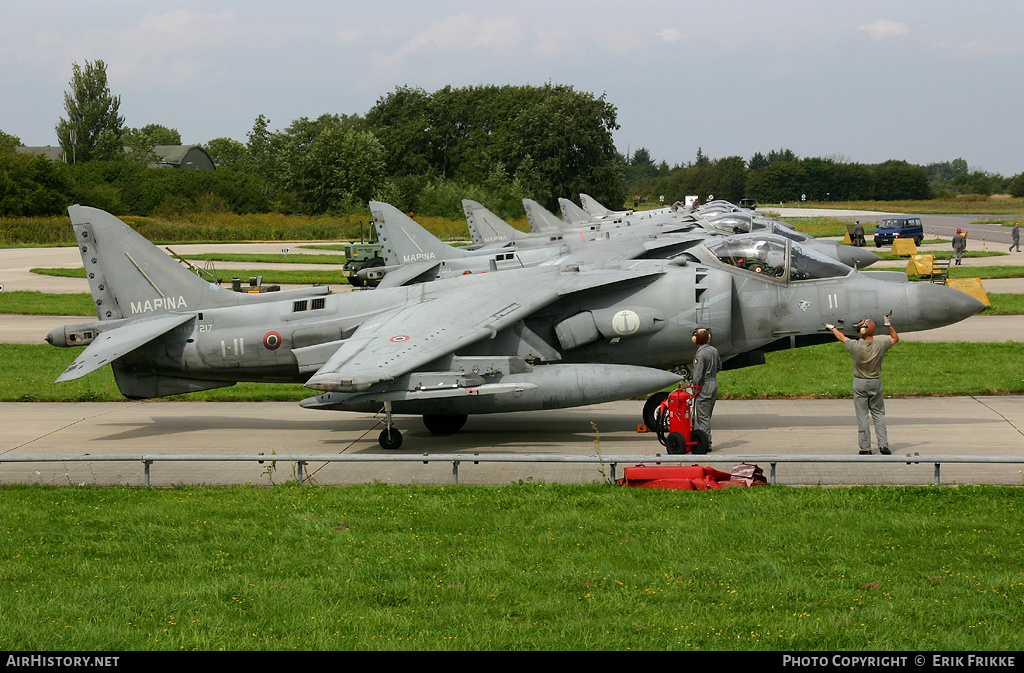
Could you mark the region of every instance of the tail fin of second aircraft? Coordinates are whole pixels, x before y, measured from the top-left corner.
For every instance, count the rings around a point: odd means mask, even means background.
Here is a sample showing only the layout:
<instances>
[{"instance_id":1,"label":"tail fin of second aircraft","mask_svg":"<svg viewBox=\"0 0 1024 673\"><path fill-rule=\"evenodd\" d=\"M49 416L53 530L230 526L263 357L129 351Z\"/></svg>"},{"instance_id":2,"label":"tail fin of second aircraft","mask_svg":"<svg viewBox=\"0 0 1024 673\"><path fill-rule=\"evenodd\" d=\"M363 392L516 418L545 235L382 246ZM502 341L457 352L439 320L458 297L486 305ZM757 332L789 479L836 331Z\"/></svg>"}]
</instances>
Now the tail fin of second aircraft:
<instances>
[{"instance_id":1,"label":"tail fin of second aircraft","mask_svg":"<svg viewBox=\"0 0 1024 673\"><path fill-rule=\"evenodd\" d=\"M561 233L565 228L564 223L552 213L535 201L525 197L522 201L531 230L535 233Z\"/></svg>"},{"instance_id":2,"label":"tail fin of second aircraft","mask_svg":"<svg viewBox=\"0 0 1024 673\"><path fill-rule=\"evenodd\" d=\"M524 232L517 230L481 204L475 201L464 199L462 203L472 239L475 244L483 244L521 240L530 237Z\"/></svg>"},{"instance_id":3,"label":"tail fin of second aircraft","mask_svg":"<svg viewBox=\"0 0 1024 673\"><path fill-rule=\"evenodd\" d=\"M612 211L592 197L584 193L580 193L580 200L584 211L595 217L601 218L622 216L631 214L633 211L629 210L623 211Z\"/></svg>"},{"instance_id":4,"label":"tail fin of second aircraft","mask_svg":"<svg viewBox=\"0 0 1024 673\"><path fill-rule=\"evenodd\" d=\"M563 198L559 198L558 201L562 212L563 218L567 223L574 225L586 224L594 221L594 217L585 211L570 200Z\"/></svg>"},{"instance_id":5,"label":"tail fin of second aircraft","mask_svg":"<svg viewBox=\"0 0 1024 673\"><path fill-rule=\"evenodd\" d=\"M467 252L446 244L392 205L372 200L370 206L378 233L378 239L382 246L382 252L387 266L416 262L459 258L467 256Z\"/></svg>"},{"instance_id":6,"label":"tail fin of second aircraft","mask_svg":"<svg viewBox=\"0 0 1024 673\"><path fill-rule=\"evenodd\" d=\"M73 205L69 212L98 317L102 321L163 314L229 303L217 301L215 290L221 290L192 273L113 215L95 208Z\"/></svg>"},{"instance_id":7,"label":"tail fin of second aircraft","mask_svg":"<svg viewBox=\"0 0 1024 673\"><path fill-rule=\"evenodd\" d=\"M604 206L595 199L586 194L582 193L580 195L581 204L584 211L595 217L607 216L610 212L608 208Z\"/></svg>"}]
</instances>

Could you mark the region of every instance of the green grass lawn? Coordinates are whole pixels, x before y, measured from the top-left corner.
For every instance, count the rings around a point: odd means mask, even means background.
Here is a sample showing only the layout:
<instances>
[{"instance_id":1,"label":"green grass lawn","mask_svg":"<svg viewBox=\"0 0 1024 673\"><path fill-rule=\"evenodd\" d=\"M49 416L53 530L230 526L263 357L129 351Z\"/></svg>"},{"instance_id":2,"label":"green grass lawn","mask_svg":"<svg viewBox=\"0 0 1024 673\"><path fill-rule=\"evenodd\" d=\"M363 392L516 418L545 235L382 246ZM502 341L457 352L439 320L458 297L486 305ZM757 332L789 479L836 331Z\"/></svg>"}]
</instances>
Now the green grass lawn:
<instances>
[{"instance_id":1,"label":"green grass lawn","mask_svg":"<svg viewBox=\"0 0 1024 673\"><path fill-rule=\"evenodd\" d=\"M338 255L307 253L292 253L286 254L268 254L226 253L210 253L181 255L190 262L201 261L241 262L258 264L275 263L328 264L344 265L346 259L343 255Z\"/></svg>"},{"instance_id":2,"label":"green grass lawn","mask_svg":"<svg viewBox=\"0 0 1024 673\"><path fill-rule=\"evenodd\" d=\"M1017 278L1024 277L1024 266L959 266L951 265L949 271L950 278L977 277L982 279L1007 278Z\"/></svg>"},{"instance_id":3,"label":"green grass lawn","mask_svg":"<svg viewBox=\"0 0 1024 673\"><path fill-rule=\"evenodd\" d=\"M864 487L841 489L766 487L708 492L532 484L495 487L408 486L302 487L288 484L274 487L144 489L24 486L0 486L4 514L0 544L0 643L12 651L267 650L528 650L1019 651L1024 605L1020 489L1012 487Z\"/></svg>"},{"instance_id":4,"label":"green grass lawn","mask_svg":"<svg viewBox=\"0 0 1024 673\"><path fill-rule=\"evenodd\" d=\"M1006 256L1008 253L996 251L966 251L963 255L964 258L970 258L993 257ZM909 261L910 257L907 255L897 255L890 252L884 252L877 249L871 249L882 260L904 260ZM930 254L936 259L949 259L953 258L953 250L941 250L939 251L925 251L920 254Z\"/></svg>"},{"instance_id":5,"label":"green grass lawn","mask_svg":"<svg viewBox=\"0 0 1024 673\"><path fill-rule=\"evenodd\" d=\"M49 315L88 316L95 319L96 313L92 298L89 293L54 294L31 291L7 291L0 294L0 313L31 315ZM87 320L77 320L74 322L84 322Z\"/></svg>"},{"instance_id":6,"label":"green grass lawn","mask_svg":"<svg viewBox=\"0 0 1024 673\"><path fill-rule=\"evenodd\" d=\"M886 396L923 396L1017 394L1024 393L1024 359L1020 358L1021 343L914 343L903 341L887 352L882 378ZM851 398L852 359L839 342L766 354L766 365L721 372L718 376L721 399L797 398Z\"/></svg>"},{"instance_id":7,"label":"green grass lawn","mask_svg":"<svg viewBox=\"0 0 1024 673\"><path fill-rule=\"evenodd\" d=\"M940 214L983 214L1002 215L1011 214L1016 215L1024 212L1024 198L992 198L982 197L975 198L939 199L903 201L862 201L840 202L815 202L782 204L786 207L825 208L836 208L852 210L871 210L889 213ZM771 211L773 204L762 204L757 209L766 212Z\"/></svg>"},{"instance_id":8,"label":"green grass lawn","mask_svg":"<svg viewBox=\"0 0 1024 673\"><path fill-rule=\"evenodd\" d=\"M337 270L276 269L264 270L217 269L217 275L223 283L230 283L231 277L238 277L246 283L251 276L264 276L264 284L287 284L308 285L347 284L348 282L339 266ZM31 272L50 276L70 278L85 278L85 268L32 268ZM295 262L294 255L291 262Z\"/></svg>"},{"instance_id":9,"label":"green grass lawn","mask_svg":"<svg viewBox=\"0 0 1024 673\"><path fill-rule=\"evenodd\" d=\"M988 293L988 298L991 305L978 314L980 315L1019 315L1024 314L1024 295L1018 294Z\"/></svg>"}]
</instances>

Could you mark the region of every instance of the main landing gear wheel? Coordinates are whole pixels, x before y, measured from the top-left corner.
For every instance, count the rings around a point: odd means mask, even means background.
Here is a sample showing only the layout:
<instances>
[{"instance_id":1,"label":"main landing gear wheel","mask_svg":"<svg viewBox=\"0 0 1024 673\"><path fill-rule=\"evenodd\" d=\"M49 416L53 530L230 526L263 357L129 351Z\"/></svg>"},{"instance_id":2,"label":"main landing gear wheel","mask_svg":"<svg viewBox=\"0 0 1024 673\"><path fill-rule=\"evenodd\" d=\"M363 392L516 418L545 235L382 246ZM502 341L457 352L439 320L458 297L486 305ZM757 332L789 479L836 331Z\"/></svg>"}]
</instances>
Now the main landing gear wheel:
<instances>
[{"instance_id":1,"label":"main landing gear wheel","mask_svg":"<svg viewBox=\"0 0 1024 673\"><path fill-rule=\"evenodd\" d=\"M378 439L380 446L387 450L391 450L398 449L402 443L402 433L393 427L392 416L392 406L390 401L384 401L385 427L381 432Z\"/></svg>"},{"instance_id":2,"label":"main landing gear wheel","mask_svg":"<svg viewBox=\"0 0 1024 673\"><path fill-rule=\"evenodd\" d=\"M394 428L386 428L380 432L378 440L381 447L388 450L394 450L400 448L403 439L401 432Z\"/></svg>"},{"instance_id":3,"label":"main landing gear wheel","mask_svg":"<svg viewBox=\"0 0 1024 673\"><path fill-rule=\"evenodd\" d=\"M432 434L439 435L450 435L456 433L464 426L468 419L468 415L462 414L454 414L448 415L437 414L433 415L423 415L422 419L425 426Z\"/></svg>"},{"instance_id":4,"label":"main landing gear wheel","mask_svg":"<svg viewBox=\"0 0 1024 673\"><path fill-rule=\"evenodd\" d=\"M656 431L658 427L658 412L662 403L667 399L669 393L665 392L659 392L650 396L644 405L642 415L644 423L649 430Z\"/></svg>"}]
</instances>

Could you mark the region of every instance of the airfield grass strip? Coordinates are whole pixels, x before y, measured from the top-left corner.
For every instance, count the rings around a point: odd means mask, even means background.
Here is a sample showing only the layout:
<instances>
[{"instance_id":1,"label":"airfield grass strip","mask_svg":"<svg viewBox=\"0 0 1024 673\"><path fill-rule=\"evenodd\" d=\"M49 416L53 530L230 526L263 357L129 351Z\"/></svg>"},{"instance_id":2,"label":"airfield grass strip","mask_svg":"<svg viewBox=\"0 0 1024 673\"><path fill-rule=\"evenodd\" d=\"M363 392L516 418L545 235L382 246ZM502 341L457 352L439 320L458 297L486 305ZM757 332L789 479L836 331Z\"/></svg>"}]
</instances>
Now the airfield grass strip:
<instances>
[{"instance_id":1,"label":"airfield grass strip","mask_svg":"<svg viewBox=\"0 0 1024 673\"><path fill-rule=\"evenodd\" d=\"M4 516L0 538L0 640L8 650L636 650L977 651L1019 650L1024 607L1021 500L1019 487L861 487L838 489L767 487L706 492L522 483L498 487L442 486L263 487L143 489L31 485L0 487Z\"/></svg>"},{"instance_id":2,"label":"airfield grass strip","mask_svg":"<svg viewBox=\"0 0 1024 673\"><path fill-rule=\"evenodd\" d=\"M53 294L34 291L6 291L0 294L0 313L28 315L54 315L79 316L83 318L74 322L87 322L88 318L96 319L96 312L92 297L89 293ZM45 335L40 334L40 340Z\"/></svg>"},{"instance_id":3,"label":"airfield grass strip","mask_svg":"<svg viewBox=\"0 0 1024 673\"><path fill-rule=\"evenodd\" d=\"M240 278L245 284L252 276L263 276L265 284L290 284L299 285L332 284L339 285L348 283L339 266L338 270L308 269L278 269L262 270L216 269L216 274L222 283L229 284L232 277ZM33 268L31 272L50 276L70 278L85 278L85 268Z\"/></svg>"},{"instance_id":4,"label":"airfield grass strip","mask_svg":"<svg viewBox=\"0 0 1024 673\"><path fill-rule=\"evenodd\" d=\"M886 396L894 397L1024 394L1024 364L1019 343L920 343L902 342L887 354L883 370L883 383ZM767 354L765 365L719 373L720 399L825 398L851 398L852 367L849 355L839 342ZM54 402L123 401L108 366L81 378L59 384L53 382L82 351L75 348L60 349L44 344L0 344L0 353L4 366L0 372L0 402ZM215 401L297 401L315 394L300 384L260 383L239 383L230 387L175 396L170 400Z\"/></svg>"},{"instance_id":5,"label":"airfield grass strip","mask_svg":"<svg viewBox=\"0 0 1024 673\"><path fill-rule=\"evenodd\" d=\"M997 251L965 251L961 257L966 258L997 257L1006 256L1010 253ZM891 252L884 252L872 248L870 250L879 256L880 260L884 261L901 260L909 262L910 256L903 254L895 254ZM935 259L952 259L955 253L951 250L929 251L919 251L919 254L924 254L931 255ZM963 270L968 270L972 267L967 267Z\"/></svg>"},{"instance_id":6,"label":"airfield grass strip","mask_svg":"<svg viewBox=\"0 0 1024 673\"><path fill-rule=\"evenodd\" d=\"M205 253L180 255L185 259L193 263L197 261L230 262L239 262L263 264L269 263L280 264L288 263L299 264L331 264L342 265L347 261L343 255L339 255L292 252L288 254L280 253L253 254L249 253Z\"/></svg>"},{"instance_id":7,"label":"airfield grass strip","mask_svg":"<svg viewBox=\"0 0 1024 673\"><path fill-rule=\"evenodd\" d=\"M883 213L946 214L988 214L995 215L1018 214L1024 211L1024 198L992 198L976 195L965 198L917 200L881 201L816 202L779 204L784 207L815 209L834 208L849 210L860 210L879 211ZM766 213L772 212L773 204L760 204L757 209Z\"/></svg>"},{"instance_id":8,"label":"airfield grass strip","mask_svg":"<svg viewBox=\"0 0 1024 673\"><path fill-rule=\"evenodd\" d=\"M193 213L172 220L159 217L117 216L144 237L158 244L295 241L325 242L332 241L357 241L369 235L373 228L372 217L367 214L354 214L339 216L286 215L277 213L255 214ZM70 219L66 216L0 218L0 247L43 246L76 246ZM469 238L468 224L464 219L454 220L441 217L416 215L414 220L440 239ZM512 221L514 227L529 231L525 215Z\"/></svg>"},{"instance_id":9,"label":"airfield grass strip","mask_svg":"<svg viewBox=\"0 0 1024 673\"><path fill-rule=\"evenodd\" d=\"M979 343L961 342L939 343L915 343L903 341L887 353L881 376L886 397L982 395L1024 394L1024 364L1019 343ZM766 365L727 371L719 373L720 398L733 399L807 398L852 398L852 362L843 345L838 342L766 354Z\"/></svg>"}]
</instances>

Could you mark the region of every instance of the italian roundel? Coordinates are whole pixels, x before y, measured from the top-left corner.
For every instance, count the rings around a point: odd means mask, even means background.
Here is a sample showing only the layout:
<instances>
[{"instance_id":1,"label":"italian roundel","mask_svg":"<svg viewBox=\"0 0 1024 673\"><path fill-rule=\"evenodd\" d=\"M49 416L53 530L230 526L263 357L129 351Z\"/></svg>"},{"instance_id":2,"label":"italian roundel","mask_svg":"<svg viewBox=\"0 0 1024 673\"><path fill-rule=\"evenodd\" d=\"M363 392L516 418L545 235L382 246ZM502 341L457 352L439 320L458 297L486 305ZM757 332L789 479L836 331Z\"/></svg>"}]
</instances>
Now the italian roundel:
<instances>
[{"instance_id":1,"label":"italian roundel","mask_svg":"<svg viewBox=\"0 0 1024 673\"><path fill-rule=\"evenodd\" d=\"M276 350L281 345L282 341L281 335L275 331L271 331L266 334L263 339L263 345L269 350Z\"/></svg>"}]
</instances>

